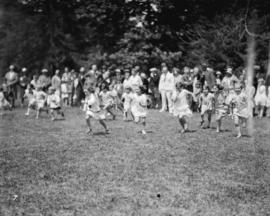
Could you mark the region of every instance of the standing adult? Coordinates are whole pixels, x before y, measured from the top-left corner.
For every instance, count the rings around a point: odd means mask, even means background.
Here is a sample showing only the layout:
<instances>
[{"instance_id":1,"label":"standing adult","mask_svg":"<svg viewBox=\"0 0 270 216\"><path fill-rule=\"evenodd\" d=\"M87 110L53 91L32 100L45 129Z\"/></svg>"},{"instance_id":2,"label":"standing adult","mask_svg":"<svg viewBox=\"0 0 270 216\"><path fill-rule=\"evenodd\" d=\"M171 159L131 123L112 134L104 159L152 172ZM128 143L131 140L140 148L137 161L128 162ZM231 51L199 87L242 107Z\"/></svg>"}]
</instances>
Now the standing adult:
<instances>
[{"instance_id":1,"label":"standing adult","mask_svg":"<svg viewBox=\"0 0 270 216\"><path fill-rule=\"evenodd\" d=\"M135 92L139 90L139 87L143 85L141 78L138 73L138 68L134 68L133 70L132 68L132 74L129 79L129 82L131 86L130 87L132 88L133 92Z\"/></svg>"},{"instance_id":2,"label":"standing adult","mask_svg":"<svg viewBox=\"0 0 270 216\"><path fill-rule=\"evenodd\" d=\"M205 72L204 70L204 77L205 81L204 85L209 87L210 89L211 90L216 83L216 79L215 77L213 68L208 67L207 67Z\"/></svg>"},{"instance_id":3,"label":"standing adult","mask_svg":"<svg viewBox=\"0 0 270 216\"><path fill-rule=\"evenodd\" d=\"M160 102L160 96L158 88L159 84L159 77L160 79L157 68L151 68L150 70L149 87L149 93L151 94L152 100L152 107L158 109Z\"/></svg>"},{"instance_id":4,"label":"standing adult","mask_svg":"<svg viewBox=\"0 0 270 216\"><path fill-rule=\"evenodd\" d=\"M18 81L19 86L18 93L19 93L18 95L21 105L22 107L24 103L24 97L25 91L27 87L27 86L30 82L30 81L26 74L27 72L27 68L22 68L21 73L19 77L19 83Z\"/></svg>"},{"instance_id":5,"label":"standing adult","mask_svg":"<svg viewBox=\"0 0 270 216\"><path fill-rule=\"evenodd\" d=\"M17 96L17 85L19 80L18 75L15 71L15 67L16 66L12 65L9 67L9 71L6 73L5 77L7 89L7 94L8 98L7 98L13 109L15 106L15 100Z\"/></svg>"},{"instance_id":6,"label":"standing adult","mask_svg":"<svg viewBox=\"0 0 270 216\"><path fill-rule=\"evenodd\" d=\"M38 80L38 84L42 89L42 90L46 92L51 84L51 80L49 76L48 75L48 71L45 67L44 69L42 69L41 73L43 73L39 76Z\"/></svg>"},{"instance_id":7,"label":"standing adult","mask_svg":"<svg viewBox=\"0 0 270 216\"><path fill-rule=\"evenodd\" d=\"M61 93L61 82L60 71L58 68L55 72L55 74L52 78L52 80L51 84L54 89L55 89L55 93L59 95L60 97Z\"/></svg>"},{"instance_id":8,"label":"standing adult","mask_svg":"<svg viewBox=\"0 0 270 216\"><path fill-rule=\"evenodd\" d=\"M174 88L174 77L172 73L170 73L166 65L162 68L162 72L159 83L159 90L161 95L162 103L162 107L160 111L161 112L163 112L167 110L167 107L170 113L174 112L173 111L172 95Z\"/></svg>"}]
</instances>

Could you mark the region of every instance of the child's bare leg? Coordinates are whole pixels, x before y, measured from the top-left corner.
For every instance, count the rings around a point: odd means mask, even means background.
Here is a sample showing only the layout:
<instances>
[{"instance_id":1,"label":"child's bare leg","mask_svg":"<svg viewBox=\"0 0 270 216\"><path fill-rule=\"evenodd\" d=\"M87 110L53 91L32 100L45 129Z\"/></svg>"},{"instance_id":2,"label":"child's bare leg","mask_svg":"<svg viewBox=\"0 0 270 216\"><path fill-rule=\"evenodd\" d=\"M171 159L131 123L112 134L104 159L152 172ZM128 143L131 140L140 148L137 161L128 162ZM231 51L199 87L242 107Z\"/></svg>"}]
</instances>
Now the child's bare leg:
<instances>
[{"instance_id":1,"label":"child's bare leg","mask_svg":"<svg viewBox=\"0 0 270 216\"><path fill-rule=\"evenodd\" d=\"M201 114L200 117L201 117L200 126L202 127L204 123L204 114Z\"/></svg>"},{"instance_id":2,"label":"child's bare leg","mask_svg":"<svg viewBox=\"0 0 270 216\"><path fill-rule=\"evenodd\" d=\"M241 130L239 117L237 116L234 117L234 122L237 133L237 138L240 138L242 135Z\"/></svg>"},{"instance_id":3,"label":"child's bare leg","mask_svg":"<svg viewBox=\"0 0 270 216\"><path fill-rule=\"evenodd\" d=\"M141 119L143 127L142 134L145 135L146 133L145 129L146 127L146 119L147 118L143 117Z\"/></svg>"},{"instance_id":4,"label":"child's bare leg","mask_svg":"<svg viewBox=\"0 0 270 216\"><path fill-rule=\"evenodd\" d=\"M30 110L31 110L30 106L28 106L27 111L25 114L27 116L31 115L30 114Z\"/></svg>"},{"instance_id":5,"label":"child's bare leg","mask_svg":"<svg viewBox=\"0 0 270 216\"><path fill-rule=\"evenodd\" d=\"M55 115L56 117L55 112L52 108L50 111L51 120L54 121L55 119Z\"/></svg>"},{"instance_id":6,"label":"child's bare leg","mask_svg":"<svg viewBox=\"0 0 270 216\"><path fill-rule=\"evenodd\" d=\"M116 117L116 116L111 110L111 108L106 108L106 111L112 115L113 119L114 121Z\"/></svg>"},{"instance_id":7,"label":"child's bare leg","mask_svg":"<svg viewBox=\"0 0 270 216\"><path fill-rule=\"evenodd\" d=\"M187 130L188 129L186 120L183 116L182 118L179 118L179 122L180 124L183 129L181 132L181 133L185 133Z\"/></svg>"},{"instance_id":8,"label":"child's bare leg","mask_svg":"<svg viewBox=\"0 0 270 216\"><path fill-rule=\"evenodd\" d=\"M87 119L86 117L86 123L88 127L87 135L88 134L92 133L92 128L90 118L89 116Z\"/></svg>"},{"instance_id":9,"label":"child's bare leg","mask_svg":"<svg viewBox=\"0 0 270 216\"><path fill-rule=\"evenodd\" d=\"M208 119L207 117L208 121L208 123L207 128L211 128L210 127L212 116L211 111L208 111L207 114Z\"/></svg>"},{"instance_id":10,"label":"child's bare leg","mask_svg":"<svg viewBox=\"0 0 270 216\"><path fill-rule=\"evenodd\" d=\"M99 120L99 122L104 128L106 133L110 133L109 132L108 128L104 120Z\"/></svg>"},{"instance_id":11,"label":"child's bare leg","mask_svg":"<svg viewBox=\"0 0 270 216\"><path fill-rule=\"evenodd\" d=\"M36 119L38 119L40 114L40 108L38 108L36 112Z\"/></svg>"},{"instance_id":12,"label":"child's bare leg","mask_svg":"<svg viewBox=\"0 0 270 216\"><path fill-rule=\"evenodd\" d=\"M221 130L221 124L222 118L218 118L216 122L217 122L217 128L216 132L218 132L218 134Z\"/></svg>"},{"instance_id":13,"label":"child's bare leg","mask_svg":"<svg viewBox=\"0 0 270 216\"><path fill-rule=\"evenodd\" d=\"M260 106L259 118L261 118L259 119L263 118L264 107L262 106Z\"/></svg>"}]
</instances>

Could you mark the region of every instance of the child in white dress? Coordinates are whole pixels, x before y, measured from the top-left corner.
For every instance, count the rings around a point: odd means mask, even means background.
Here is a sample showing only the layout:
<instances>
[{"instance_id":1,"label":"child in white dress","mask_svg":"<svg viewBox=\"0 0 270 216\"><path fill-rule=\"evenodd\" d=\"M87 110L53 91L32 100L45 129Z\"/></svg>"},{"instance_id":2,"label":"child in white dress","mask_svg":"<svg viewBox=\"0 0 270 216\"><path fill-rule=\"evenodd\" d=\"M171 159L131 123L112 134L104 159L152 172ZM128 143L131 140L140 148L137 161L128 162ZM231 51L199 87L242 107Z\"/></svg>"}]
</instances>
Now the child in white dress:
<instances>
[{"instance_id":1,"label":"child in white dress","mask_svg":"<svg viewBox=\"0 0 270 216\"><path fill-rule=\"evenodd\" d=\"M264 82L264 80L262 79L260 80L259 81L258 87L255 97L255 103L257 111L259 118L262 118L263 116L264 110L267 104L266 85L265 87Z\"/></svg>"},{"instance_id":2,"label":"child in white dress","mask_svg":"<svg viewBox=\"0 0 270 216\"><path fill-rule=\"evenodd\" d=\"M199 101L199 106L201 109L201 121L200 123L201 127L203 126L204 122L205 115L207 118L207 122L208 120L207 127L205 128L210 128L211 121L213 109L214 107L214 95L208 91L210 91L210 90L208 86L205 86L203 90L203 92L200 96Z\"/></svg>"},{"instance_id":3,"label":"child in white dress","mask_svg":"<svg viewBox=\"0 0 270 216\"><path fill-rule=\"evenodd\" d=\"M146 125L147 109L147 97L144 93L143 95L144 89L141 85L136 91L136 92L132 97L132 102L131 111L134 117L135 124L136 123L141 123L143 127L143 128L141 131L141 132L144 136L146 133L145 129Z\"/></svg>"},{"instance_id":4,"label":"child in white dress","mask_svg":"<svg viewBox=\"0 0 270 216\"><path fill-rule=\"evenodd\" d=\"M42 90L43 88L43 87L39 85L38 87L37 85L37 90L34 92L36 104L36 119L38 119L41 112L41 111L45 111L48 112L47 108L46 110L45 107L47 98L47 94Z\"/></svg>"},{"instance_id":5,"label":"child in white dress","mask_svg":"<svg viewBox=\"0 0 270 216\"><path fill-rule=\"evenodd\" d=\"M47 104L49 108L52 121L54 121L59 113L64 119L64 113L62 109L61 108L61 99L58 93L55 88L51 87L49 89L49 94L47 98Z\"/></svg>"},{"instance_id":6,"label":"child in white dress","mask_svg":"<svg viewBox=\"0 0 270 216\"><path fill-rule=\"evenodd\" d=\"M231 98L230 105L232 106L232 110L234 122L237 132L237 138L240 138L242 135L242 128L246 126L247 119L250 117L250 113L248 111L248 98L245 92L241 90L243 89L242 88L240 85L235 87L235 96Z\"/></svg>"},{"instance_id":7,"label":"child in white dress","mask_svg":"<svg viewBox=\"0 0 270 216\"><path fill-rule=\"evenodd\" d=\"M187 98L190 94L193 98L193 93L186 90L183 87L185 86L181 83L177 83L176 86L176 91L174 91L172 97L174 108L174 116L178 117L179 118L179 122L182 128L181 133L184 133L188 131L187 117L192 117L193 114L189 106L188 100Z\"/></svg>"},{"instance_id":8,"label":"child in white dress","mask_svg":"<svg viewBox=\"0 0 270 216\"><path fill-rule=\"evenodd\" d=\"M30 114L30 110L35 110L36 108L36 92L35 87L31 84L29 85L28 85L26 90L25 91L24 98L27 100L28 104L27 112L24 114L27 116L31 115Z\"/></svg>"},{"instance_id":9,"label":"child in white dress","mask_svg":"<svg viewBox=\"0 0 270 216\"><path fill-rule=\"evenodd\" d=\"M103 111L104 110L112 116L113 120L115 120L116 116L112 111L112 109L115 103L115 97L116 95L111 91L109 91L109 87L107 86L103 86L103 87L100 93L99 94L100 100L101 98L101 103L103 107Z\"/></svg>"},{"instance_id":10,"label":"child in white dress","mask_svg":"<svg viewBox=\"0 0 270 216\"><path fill-rule=\"evenodd\" d=\"M106 117L106 113L100 108L100 103L98 98L95 93L95 89L93 87L89 87L86 91L85 105L86 117L86 122L88 127L88 131L87 134L92 134L91 118L93 118L99 121L100 124L104 127L106 135L107 134L109 133L109 128L108 130L107 126L104 121Z\"/></svg>"},{"instance_id":11,"label":"child in white dress","mask_svg":"<svg viewBox=\"0 0 270 216\"><path fill-rule=\"evenodd\" d=\"M221 128L222 120L226 115L228 112L228 106L226 103L226 95L224 91L222 90L220 86L216 84L213 88L214 96L214 106L215 114L216 118L217 126L216 132L218 133L221 132Z\"/></svg>"},{"instance_id":12,"label":"child in white dress","mask_svg":"<svg viewBox=\"0 0 270 216\"><path fill-rule=\"evenodd\" d=\"M128 114L131 113L131 104L133 96L132 90L131 87L126 87L125 90L124 94L122 96L122 100L124 104L124 121L127 121L128 118Z\"/></svg>"}]
</instances>

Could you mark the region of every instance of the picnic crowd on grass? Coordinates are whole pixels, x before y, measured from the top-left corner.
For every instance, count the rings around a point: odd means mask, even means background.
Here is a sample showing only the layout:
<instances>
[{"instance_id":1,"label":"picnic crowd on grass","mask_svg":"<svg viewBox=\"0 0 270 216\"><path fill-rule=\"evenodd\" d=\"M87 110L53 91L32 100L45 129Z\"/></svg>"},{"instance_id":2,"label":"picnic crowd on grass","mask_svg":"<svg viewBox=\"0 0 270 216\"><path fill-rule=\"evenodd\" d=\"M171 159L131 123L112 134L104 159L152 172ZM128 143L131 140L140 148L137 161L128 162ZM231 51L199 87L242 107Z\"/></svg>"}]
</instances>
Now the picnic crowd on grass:
<instances>
[{"instance_id":1,"label":"picnic crowd on grass","mask_svg":"<svg viewBox=\"0 0 270 216\"><path fill-rule=\"evenodd\" d=\"M259 118L270 117L270 87L266 85L265 74L255 73L253 86L248 89L246 69L244 69L237 75L232 67L228 66L224 72L216 71L210 66L206 64L200 65L193 68L185 67L181 70L175 67L170 68L163 62L159 68L150 68L148 72L142 72L138 65L131 68L110 70L103 66L100 71L95 64L88 71L83 67L76 71L67 67L62 71L57 69L51 78L47 69L42 69L39 75L28 76L27 68L22 68L19 73L16 67L12 64L1 82L0 97L0 109L1 115L12 110L17 106L27 106L25 115L29 116L32 110L35 110L37 120L42 112L46 112L53 121L59 116L64 117L63 107L79 106L84 111L89 134L92 134L92 119L97 120L104 128L106 133L110 132L105 120L109 118L116 119L116 112L123 112L123 121L133 121L141 126L141 133L146 135L146 117L151 113L151 109L157 109L161 112L167 112L179 119L182 133L188 132L188 119L192 117L194 112L200 112L201 116L200 126L205 129L209 128L214 114L217 126L216 131L220 133L223 117L230 117L234 122L238 138L242 137L242 132L246 125L247 119L255 116Z\"/></svg>"}]
</instances>

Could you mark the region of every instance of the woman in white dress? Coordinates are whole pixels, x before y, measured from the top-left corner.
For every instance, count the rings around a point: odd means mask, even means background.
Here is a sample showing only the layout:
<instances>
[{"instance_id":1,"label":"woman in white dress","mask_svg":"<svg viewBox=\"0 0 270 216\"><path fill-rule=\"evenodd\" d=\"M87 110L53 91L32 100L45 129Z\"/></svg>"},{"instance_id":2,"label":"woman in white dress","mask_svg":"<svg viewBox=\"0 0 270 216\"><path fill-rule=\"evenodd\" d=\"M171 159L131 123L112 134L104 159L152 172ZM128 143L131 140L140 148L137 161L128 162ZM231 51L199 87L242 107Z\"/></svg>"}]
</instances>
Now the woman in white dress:
<instances>
[{"instance_id":1,"label":"woman in white dress","mask_svg":"<svg viewBox=\"0 0 270 216\"><path fill-rule=\"evenodd\" d=\"M263 79L259 79L258 82L259 82L257 90L255 97L255 103L257 111L259 118L262 118L263 116L264 110L267 104L267 100L266 87L264 84L264 80Z\"/></svg>"}]
</instances>

